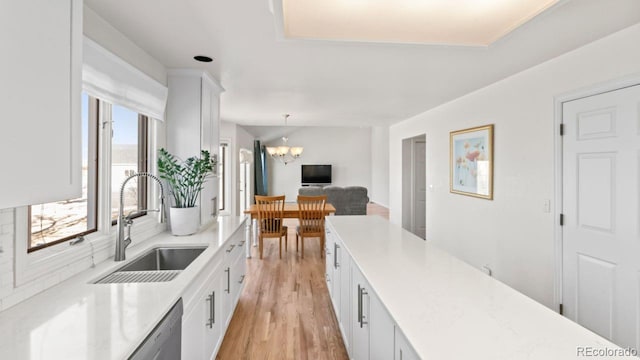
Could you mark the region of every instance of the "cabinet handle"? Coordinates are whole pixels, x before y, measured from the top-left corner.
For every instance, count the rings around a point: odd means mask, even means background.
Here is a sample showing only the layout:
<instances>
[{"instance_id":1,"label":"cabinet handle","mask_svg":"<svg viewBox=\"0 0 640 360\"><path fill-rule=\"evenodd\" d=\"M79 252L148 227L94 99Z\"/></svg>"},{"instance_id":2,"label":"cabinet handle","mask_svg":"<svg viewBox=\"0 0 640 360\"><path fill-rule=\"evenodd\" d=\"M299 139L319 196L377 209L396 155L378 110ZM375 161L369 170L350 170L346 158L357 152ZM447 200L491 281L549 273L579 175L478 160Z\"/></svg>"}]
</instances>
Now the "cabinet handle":
<instances>
[{"instance_id":1,"label":"cabinet handle","mask_svg":"<svg viewBox=\"0 0 640 360\"><path fill-rule=\"evenodd\" d=\"M334 267L336 270L339 266L337 259L337 253L339 248L340 248L338 244L336 243L334 243Z\"/></svg>"},{"instance_id":2,"label":"cabinet handle","mask_svg":"<svg viewBox=\"0 0 640 360\"><path fill-rule=\"evenodd\" d=\"M359 302L360 312L360 327L363 328L363 324L364 325L368 324L368 321L365 321L364 309L364 296L367 295L368 297L368 293L363 286L362 288L359 284L359 288L360 294L359 298L360 304Z\"/></svg>"},{"instance_id":3,"label":"cabinet handle","mask_svg":"<svg viewBox=\"0 0 640 360\"><path fill-rule=\"evenodd\" d=\"M358 288L357 305L357 320L360 325L361 329L363 327L362 320L362 289L360 285L361 284L358 284Z\"/></svg>"},{"instance_id":4,"label":"cabinet handle","mask_svg":"<svg viewBox=\"0 0 640 360\"><path fill-rule=\"evenodd\" d=\"M400 355L399 353L400 357L399 360L402 360L403 358L403 354L402 349L398 350L400 351Z\"/></svg>"},{"instance_id":5,"label":"cabinet handle","mask_svg":"<svg viewBox=\"0 0 640 360\"><path fill-rule=\"evenodd\" d=\"M214 323L215 323L215 291L208 295L208 296L206 301L209 302L209 311L210 311L208 320L206 325L210 328L212 328Z\"/></svg>"},{"instance_id":6,"label":"cabinet handle","mask_svg":"<svg viewBox=\"0 0 640 360\"><path fill-rule=\"evenodd\" d=\"M230 268L228 267L225 271L227 274L227 287L225 291L228 293L230 293Z\"/></svg>"},{"instance_id":7,"label":"cabinet handle","mask_svg":"<svg viewBox=\"0 0 640 360\"><path fill-rule=\"evenodd\" d=\"M239 281L239 284L242 284L245 278L245 275L242 275Z\"/></svg>"},{"instance_id":8,"label":"cabinet handle","mask_svg":"<svg viewBox=\"0 0 640 360\"><path fill-rule=\"evenodd\" d=\"M228 253L229 253L234 249L236 245L234 244L233 244L225 251Z\"/></svg>"}]
</instances>

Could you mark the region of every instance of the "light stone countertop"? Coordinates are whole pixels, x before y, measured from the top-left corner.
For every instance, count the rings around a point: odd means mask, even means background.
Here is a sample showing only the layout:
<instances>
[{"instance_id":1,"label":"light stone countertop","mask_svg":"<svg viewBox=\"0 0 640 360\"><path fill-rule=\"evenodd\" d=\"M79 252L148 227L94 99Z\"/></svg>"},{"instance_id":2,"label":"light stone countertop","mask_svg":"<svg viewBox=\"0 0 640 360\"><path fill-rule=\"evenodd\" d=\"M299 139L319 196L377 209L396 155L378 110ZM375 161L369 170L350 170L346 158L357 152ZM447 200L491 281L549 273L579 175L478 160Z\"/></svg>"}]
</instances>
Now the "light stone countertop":
<instances>
[{"instance_id":1,"label":"light stone countertop","mask_svg":"<svg viewBox=\"0 0 640 360\"><path fill-rule=\"evenodd\" d=\"M548 308L429 243L378 216L329 216L327 220L328 225L340 239L380 300L421 358L442 360L479 359L495 360L514 359L564 360L577 358L577 346L598 348L620 349L616 345L556 313Z\"/></svg>"},{"instance_id":2,"label":"light stone countertop","mask_svg":"<svg viewBox=\"0 0 640 360\"><path fill-rule=\"evenodd\" d=\"M44 291L0 313L0 359L62 359L66 360L79 359L125 359L133 353L155 326L177 301L189 285L236 231L243 231L244 217L220 217L216 223L191 236L175 237L166 232L157 235L139 245L127 249L127 261L155 246L208 246L206 250L172 281L160 283L90 284L127 262L114 262L111 258Z\"/></svg>"}]
</instances>

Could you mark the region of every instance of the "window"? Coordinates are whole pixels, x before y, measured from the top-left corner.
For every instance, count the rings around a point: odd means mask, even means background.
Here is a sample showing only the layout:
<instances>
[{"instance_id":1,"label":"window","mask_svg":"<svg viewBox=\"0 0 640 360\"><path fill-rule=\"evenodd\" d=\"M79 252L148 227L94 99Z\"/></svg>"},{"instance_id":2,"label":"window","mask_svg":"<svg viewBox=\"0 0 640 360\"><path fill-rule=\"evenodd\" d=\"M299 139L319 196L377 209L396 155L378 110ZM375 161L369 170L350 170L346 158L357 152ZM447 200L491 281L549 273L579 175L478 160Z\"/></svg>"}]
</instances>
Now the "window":
<instances>
[{"instance_id":1,"label":"window","mask_svg":"<svg viewBox=\"0 0 640 360\"><path fill-rule=\"evenodd\" d=\"M144 116L122 106L112 105L111 114L112 118L111 161L111 215L112 225L116 225L120 201L120 190L123 183L128 177L137 173L148 171L148 117ZM128 181L123 193L124 215L134 213L132 219L147 214L143 210L147 209L147 177L137 177Z\"/></svg>"},{"instance_id":2,"label":"window","mask_svg":"<svg viewBox=\"0 0 640 360\"><path fill-rule=\"evenodd\" d=\"M40 249L93 232L97 231L98 179L98 101L83 92L81 117L82 129L82 196L77 199L34 205L29 208L28 241L27 251L31 252Z\"/></svg>"},{"instance_id":3,"label":"window","mask_svg":"<svg viewBox=\"0 0 640 360\"><path fill-rule=\"evenodd\" d=\"M28 220L28 253L37 250L98 231L98 193L110 193L110 212L105 212L105 218L110 216L112 225L116 224L120 200L119 196L122 183L128 177L137 173L148 171L149 118L124 107L107 103L83 93L81 118L82 126L82 196L76 199L29 206ZM147 178L133 178L128 182L124 192L124 214L134 213L133 218L146 215L147 203ZM99 150L100 129L104 129L102 138L107 146L100 146L103 150L111 154L111 163L102 164L99 171ZM99 172L105 174L111 171L111 181L98 181Z\"/></svg>"},{"instance_id":4,"label":"window","mask_svg":"<svg viewBox=\"0 0 640 360\"><path fill-rule=\"evenodd\" d=\"M218 202L219 206L219 211L225 211L227 208L228 197L227 196L227 190L228 183L227 178L229 163L228 154L228 150L229 144L220 142L219 152L220 156L219 157L218 171L219 181L219 197L220 201Z\"/></svg>"}]
</instances>

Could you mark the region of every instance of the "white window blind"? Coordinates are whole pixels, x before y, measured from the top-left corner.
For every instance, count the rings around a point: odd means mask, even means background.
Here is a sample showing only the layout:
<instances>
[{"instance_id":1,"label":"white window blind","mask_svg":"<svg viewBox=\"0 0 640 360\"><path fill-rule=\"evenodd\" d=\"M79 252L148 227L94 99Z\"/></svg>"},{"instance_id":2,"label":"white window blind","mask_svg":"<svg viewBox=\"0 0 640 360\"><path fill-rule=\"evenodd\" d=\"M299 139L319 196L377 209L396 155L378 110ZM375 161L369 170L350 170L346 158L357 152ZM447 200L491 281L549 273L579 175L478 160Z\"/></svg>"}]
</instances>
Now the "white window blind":
<instances>
[{"instance_id":1,"label":"white window blind","mask_svg":"<svg viewBox=\"0 0 640 360\"><path fill-rule=\"evenodd\" d=\"M91 95L111 103L120 105L155 119L164 120L165 110L168 92L167 87L161 84L90 39L84 36L83 57L83 89Z\"/></svg>"}]
</instances>

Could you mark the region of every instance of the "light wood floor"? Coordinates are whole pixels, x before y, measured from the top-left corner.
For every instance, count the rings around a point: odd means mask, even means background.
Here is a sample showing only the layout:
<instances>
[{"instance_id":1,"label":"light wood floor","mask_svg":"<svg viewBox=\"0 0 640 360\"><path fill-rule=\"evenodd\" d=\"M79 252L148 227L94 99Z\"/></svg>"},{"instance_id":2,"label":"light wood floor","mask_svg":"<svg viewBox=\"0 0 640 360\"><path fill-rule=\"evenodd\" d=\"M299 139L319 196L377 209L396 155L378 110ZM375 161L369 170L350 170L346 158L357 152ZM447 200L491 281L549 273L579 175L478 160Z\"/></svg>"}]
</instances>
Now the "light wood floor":
<instances>
[{"instance_id":1,"label":"light wood floor","mask_svg":"<svg viewBox=\"0 0 640 360\"><path fill-rule=\"evenodd\" d=\"M247 281L217 357L222 360L241 359L348 359L331 303L325 281L324 258L320 258L319 239L306 239L305 244L305 259L300 259L295 250L295 227L298 220L288 219L284 222L289 228L288 252L283 251L282 260L278 256L278 239L265 239L263 260L258 259L257 248L252 248L253 252L252 259L247 259ZM388 209L371 203L368 207L368 214L375 214L388 218Z\"/></svg>"}]
</instances>

